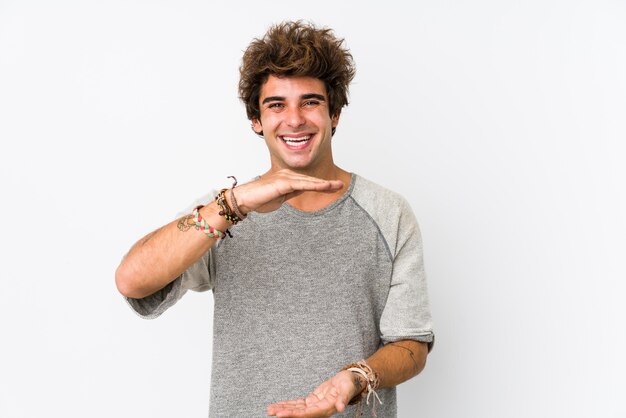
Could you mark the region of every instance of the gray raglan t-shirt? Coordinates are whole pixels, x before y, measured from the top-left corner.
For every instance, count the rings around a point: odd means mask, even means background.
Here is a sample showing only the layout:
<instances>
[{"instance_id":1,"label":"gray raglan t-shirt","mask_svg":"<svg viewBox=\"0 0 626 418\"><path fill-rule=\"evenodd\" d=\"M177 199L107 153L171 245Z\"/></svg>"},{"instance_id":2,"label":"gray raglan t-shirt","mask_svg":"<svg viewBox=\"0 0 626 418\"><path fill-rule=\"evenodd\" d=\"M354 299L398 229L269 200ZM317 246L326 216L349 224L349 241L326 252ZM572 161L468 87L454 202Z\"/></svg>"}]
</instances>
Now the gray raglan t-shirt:
<instances>
[{"instance_id":1,"label":"gray raglan t-shirt","mask_svg":"<svg viewBox=\"0 0 626 418\"><path fill-rule=\"evenodd\" d=\"M132 308L142 317L155 318L179 300L187 290L202 291L212 289L214 296L213 357L209 417L264 417L269 403L304 397L345 365L368 357L384 344L401 339L412 339L432 344L434 339L422 255L422 244L418 225L408 204L402 197L357 175L353 175L348 191L330 206L314 212L302 212L285 203L277 210L268 214L251 213L246 220L231 228L233 238L222 240L177 279L163 289L143 299L128 299ZM375 407L379 417L396 417L396 391L392 388L377 391L383 404ZM341 416L354 416L354 407L349 407ZM364 410L364 416L372 416L371 402Z\"/></svg>"}]
</instances>

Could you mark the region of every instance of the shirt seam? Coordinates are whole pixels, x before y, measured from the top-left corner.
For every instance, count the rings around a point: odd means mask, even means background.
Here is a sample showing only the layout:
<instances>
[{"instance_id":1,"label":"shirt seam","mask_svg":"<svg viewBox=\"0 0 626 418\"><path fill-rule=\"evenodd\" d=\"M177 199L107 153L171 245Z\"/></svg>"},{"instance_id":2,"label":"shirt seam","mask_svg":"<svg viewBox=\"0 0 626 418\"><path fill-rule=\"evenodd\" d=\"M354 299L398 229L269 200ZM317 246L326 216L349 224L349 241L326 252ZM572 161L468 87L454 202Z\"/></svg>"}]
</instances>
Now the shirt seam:
<instances>
[{"instance_id":1,"label":"shirt seam","mask_svg":"<svg viewBox=\"0 0 626 418\"><path fill-rule=\"evenodd\" d=\"M378 233L380 235L385 246L386 251L390 261L393 266L394 258L392 254L388 243L380 227L374 218L370 214L370 213L361 206L352 194L347 198L352 200L357 207L367 216L371 223L375 226Z\"/></svg>"}]
</instances>

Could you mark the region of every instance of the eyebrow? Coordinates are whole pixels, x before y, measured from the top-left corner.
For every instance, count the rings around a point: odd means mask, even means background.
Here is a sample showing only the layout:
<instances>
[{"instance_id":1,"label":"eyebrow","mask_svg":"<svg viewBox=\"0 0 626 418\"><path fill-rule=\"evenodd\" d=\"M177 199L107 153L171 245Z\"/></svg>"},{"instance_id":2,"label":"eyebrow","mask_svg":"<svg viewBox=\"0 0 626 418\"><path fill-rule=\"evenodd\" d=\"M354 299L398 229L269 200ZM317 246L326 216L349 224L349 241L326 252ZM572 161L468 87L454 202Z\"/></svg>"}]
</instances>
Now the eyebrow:
<instances>
[{"instance_id":1,"label":"eyebrow","mask_svg":"<svg viewBox=\"0 0 626 418\"><path fill-rule=\"evenodd\" d=\"M277 96L270 96L263 99L262 104L264 104L268 102L277 101L284 101L285 99L285 97Z\"/></svg>"},{"instance_id":2,"label":"eyebrow","mask_svg":"<svg viewBox=\"0 0 626 418\"><path fill-rule=\"evenodd\" d=\"M301 100L316 99L322 101L326 101L326 99L323 95L315 93L308 93L301 96ZM285 101L286 98L282 96L270 96L263 99L262 104L275 101Z\"/></svg>"},{"instance_id":3,"label":"eyebrow","mask_svg":"<svg viewBox=\"0 0 626 418\"><path fill-rule=\"evenodd\" d=\"M316 99L321 101L325 101L326 99L323 95L314 93L309 93L302 96L303 101L304 100L311 99Z\"/></svg>"}]
</instances>

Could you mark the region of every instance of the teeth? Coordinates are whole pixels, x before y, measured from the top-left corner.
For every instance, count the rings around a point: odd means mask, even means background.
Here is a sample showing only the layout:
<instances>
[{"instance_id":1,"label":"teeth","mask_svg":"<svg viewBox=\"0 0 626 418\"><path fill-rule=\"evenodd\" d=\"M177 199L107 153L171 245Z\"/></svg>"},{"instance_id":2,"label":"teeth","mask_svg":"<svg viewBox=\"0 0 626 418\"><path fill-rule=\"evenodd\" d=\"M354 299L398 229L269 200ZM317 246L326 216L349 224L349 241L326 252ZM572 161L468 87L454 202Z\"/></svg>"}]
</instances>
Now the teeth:
<instances>
[{"instance_id":1,"label":"teeth","mask_svg":"<svg viewBox=\"0 0 626 418\"><path fill-rule=\"evenodd\" d=\"M282 140L288 143L292 144L304 142L309 140L311 136L312 135L308 135L306 136L294 138L290 138L282 137Z\"/></svg>"}]
</instances>

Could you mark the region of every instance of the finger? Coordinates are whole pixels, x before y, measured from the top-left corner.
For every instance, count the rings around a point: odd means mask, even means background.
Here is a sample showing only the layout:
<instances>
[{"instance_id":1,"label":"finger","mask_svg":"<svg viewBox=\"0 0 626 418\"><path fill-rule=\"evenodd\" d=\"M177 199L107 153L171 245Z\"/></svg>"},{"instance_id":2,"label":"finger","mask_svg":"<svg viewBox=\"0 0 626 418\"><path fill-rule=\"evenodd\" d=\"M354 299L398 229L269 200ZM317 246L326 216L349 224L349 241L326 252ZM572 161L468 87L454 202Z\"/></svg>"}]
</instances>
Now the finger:
<instances>
[{"instance_id":1,"label":"finger","mask_svg":"<svg viewBox=\"0 0 626 418\"><path fill-rule=\"evenodd\" d=\"M305 400L302 398L298 399L281 401L271 405L267 407L270 408L286 408L298 406L302 407L306 405Z\"/></svg>"},{"instance_id":2,"label":"finger","mask_svg":"<svg viewBox=\"0 0 626 418\"><path fill-rule=\"evenodd\" d=\"M294 181L290 181L284 185L279 188L279 193L283 194L287 194L296 191L308 191L333 192L339 190L343 187L343 182L339 180L318 180L314 181L304 180L296 180Z\"/></svg>"},{"instance_id":3,"label":"finger","mask_svg":"<svg viewBox=\"0 0 626 418\"><path fill-rule=\"evenodd\" d=\"M339 412L343 412L345 410L346 406L346 404L342 401L344 400L338 400L335 405L335 409Z\"/></svg>"},{"instance_id":4,"label":"finger","mask_svg":"<svg viewBox=\"0 0 626 418\"><path fill-rule=\"evenodd\" d=\"M303 409L306 407L306 403L305 399L301 398L300 399L280 401L280 402L270 405L267 408L268 415L274 415L278 412L281 411L297 409Z\"/></svg>"},{"instance_id":5,"label":"finger","mask_svg":"<svg viewBox=\"0 0 626 418\"><path fill-rule=\"evenodd\" d=\"M282 180L293 181L298 181L298 180L314 182L324 182L329 180L294 172L289 170L282 170L270 174L266 173L253 182L270 183Z\"/></svg>"},{"instance_id":6,"label":"finger","mask_svg":"<svg viewBox=\"0 0 626 418\"><path fill-rule=\"evenodd\" d=\"M324 398L325 394L324 392L320 391L318 392L313 392L315 393L311 394L317 398L317 400L322 400Z\"/></svg>"},{"instance_id":7,"label":"finger","mask_svg":"<svg viewBox=\"0 0 626 418\"><path fill-rule=\"evenodd\" d=\"M278 171L270 174L267 173L261 176L261 179L265 179L273 177L280 178L304 179L315 180L324 180L324 179L317 177L286 169L282 169Z\"/></svg>"},{"instance_id":8,"label":"finger","mask_svg":"<svg viewBox=\"0 0 626 418\"><path fill-rule=\"evenodd\" d=\"M278 411L276 414L276 417L281 418L312 418L317 417L330 416L333 412L328 412L322 411L318 408L294 408L294 409Z\"/></svg>"},{"instance_id":9,"label":"finger","mask_svg":"<svg viewBox=\"0 0 626 418\"><path fill-rule=\"evenodd\" d=\"M330 416L337 411L334 404L334 400L324 398L319 401L317 395L310 394L305 400L295 401L289 401L284 403L280 403L280 407L272 411L275 416L280 418L287 417L301 418L324 417Z\"/></svg>"}]
</instances>

